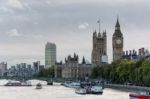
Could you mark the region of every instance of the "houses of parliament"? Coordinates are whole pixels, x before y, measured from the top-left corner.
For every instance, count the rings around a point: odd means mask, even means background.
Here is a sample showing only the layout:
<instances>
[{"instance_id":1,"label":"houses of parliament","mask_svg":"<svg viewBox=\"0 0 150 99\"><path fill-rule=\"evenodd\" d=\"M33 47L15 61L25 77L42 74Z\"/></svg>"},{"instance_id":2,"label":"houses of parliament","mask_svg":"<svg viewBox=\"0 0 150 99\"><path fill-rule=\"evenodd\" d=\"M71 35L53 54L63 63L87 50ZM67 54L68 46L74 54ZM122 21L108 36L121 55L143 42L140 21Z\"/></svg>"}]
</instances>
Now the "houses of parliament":
<instances>
[{"instance_id":1,"label":"houses of parliament","mask_svg":"<svg viewBox=\"0 0 150 99\"><path fill-rule=\"evenodd\" d=\"M108 63L104 60L108 60L107 53L107 35L106 30L101 33L100 34L100 29L98 33L95 30L93 33L93 44L92 57L91 64L86 62L84 56L83 57L81 64L79 61L78 53L77 55L75 52L73 56L69 55L65 59L65 63L63 64L62 62L58 63L56 63L55 70L55 77L58 78L69 78L78 79L82 79L86 77L90 77L91 75L92 69L94 66L98 66L104 63ZM119 21L118 17L117 20L114 33L112 37L113 55L113 61L115 61L121 58L122 58L123 50L123 34L121 32Z\"/></svg>"},{"instance_id":2,"label":"houses of parliament","mask_svg":"<svg viewBox=\"0 0 150 99\"><path fill-rule=\"evenodd\" d=\"M107 37L106 30L104 31L101 33L100 34L100 30L98 34L95 30L93 33L93 47L92 52L91 61L93 65L99 65L104 62L105 58L106 59L108 60L109 59L104 57L107 56ZM123 39L123 35L121 31L120 26L119 20L117 17L117 23L116 21L115 29L114 33L112 37L112 41L113 61L115 61L121 58L122 58L123 50L123 44L124 46Z\"/></svg>"}]
</instances>

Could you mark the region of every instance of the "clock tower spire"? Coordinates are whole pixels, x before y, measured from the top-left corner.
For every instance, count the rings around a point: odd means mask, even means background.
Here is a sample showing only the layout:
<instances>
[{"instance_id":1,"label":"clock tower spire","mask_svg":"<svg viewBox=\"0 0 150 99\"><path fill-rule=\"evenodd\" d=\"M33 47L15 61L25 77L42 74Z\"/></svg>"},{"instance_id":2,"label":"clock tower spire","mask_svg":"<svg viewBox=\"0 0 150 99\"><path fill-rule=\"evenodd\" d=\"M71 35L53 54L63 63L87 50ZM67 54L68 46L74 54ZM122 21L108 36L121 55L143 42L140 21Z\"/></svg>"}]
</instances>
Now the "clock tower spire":
<instances>
[{"instance_id":1,"label":"clock tower spire","mask_svg":"<svg viewBox=\"0 0 150 99\"><path fill-rule=\"evenodd\" d=\"M123 34L121 32L119 20L118 16L117 19L117 23L116 21L115 31L112 38L113 54L113 61L115 61L121 58L122 57L123 49Z\"/></svg>"}]
</instances>

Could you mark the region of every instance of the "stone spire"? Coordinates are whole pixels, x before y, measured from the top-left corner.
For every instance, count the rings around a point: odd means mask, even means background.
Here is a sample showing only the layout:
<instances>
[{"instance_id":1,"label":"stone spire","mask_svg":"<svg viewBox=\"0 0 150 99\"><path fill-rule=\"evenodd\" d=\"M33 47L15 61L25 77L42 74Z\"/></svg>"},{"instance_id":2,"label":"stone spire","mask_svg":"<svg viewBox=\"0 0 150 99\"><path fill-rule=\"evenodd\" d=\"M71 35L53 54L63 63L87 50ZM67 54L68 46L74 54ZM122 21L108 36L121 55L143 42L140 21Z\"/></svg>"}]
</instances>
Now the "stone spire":
<instances>
[{"instance_id":1,"label":"stone spire","mask_svg":"<svg viewBox=\"0 0 150 99\"><path fill-rule=\"evenodd\" d=\"M84 56L83 55L82 64L86 64Z\"/></svg>"},{"instance_id":2,"label":"stone spire","mask_svg":"<svg viewBox=\"0 0 150 99\"><path fill-rule=\"evenodd\" d=\"M115 31L113 35L114 36L118 35L116 36L122 36L121 30L120 27L119 18L117 16L117 21L115 27Z\"/></svg>"},{"instance_id":3,"label":"stone spire","mask_svg":"<svg viewBox=\"0 0 150 99\"><path fill-rule=\"evenodd\" d=\"M119 17L117 15L117 20L115 28L116 27L120 27L119 21Z\"/></svg>"}]
</instances>

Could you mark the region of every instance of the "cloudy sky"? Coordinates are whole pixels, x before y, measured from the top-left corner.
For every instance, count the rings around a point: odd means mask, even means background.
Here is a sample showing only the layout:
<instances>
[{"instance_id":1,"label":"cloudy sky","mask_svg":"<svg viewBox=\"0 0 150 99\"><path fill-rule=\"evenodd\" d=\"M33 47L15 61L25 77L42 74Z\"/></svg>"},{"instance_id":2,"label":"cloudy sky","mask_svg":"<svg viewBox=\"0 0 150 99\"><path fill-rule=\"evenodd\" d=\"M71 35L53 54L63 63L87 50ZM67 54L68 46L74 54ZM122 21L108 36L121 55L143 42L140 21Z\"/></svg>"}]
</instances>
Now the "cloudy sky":
<instances>
[{"instance_id":1,"label":"cloudy sky","mask_svg":"<svg viewBox=\"0 0 150 99\"><path fill-rule=\"evenodd\" d=\"M68 54L72 54L75 52L80 55L80 60L84 55L89 62L91 60L92 42L92 33L96 28L98 31L98 24L96 23L99 18L101 21L101 30L106 29L108 38L108 53L110 63L112 58L112 36L114 32L114 28L116 21L117 14L119 17L120 22L121 26L121 29L124 36L125 43L124 46L124 50L135 49L142 48L140 47L150 48L150 5L149 7L150 1L148 0L0 0L0 61L7 61L9 65L10 65L22 62L26 62L30 63L33 61L40 60L44 63L44 55L45 45L47 41L56 43L57 47L57 60L63 60Z\"/></svg>"}]
</instances>

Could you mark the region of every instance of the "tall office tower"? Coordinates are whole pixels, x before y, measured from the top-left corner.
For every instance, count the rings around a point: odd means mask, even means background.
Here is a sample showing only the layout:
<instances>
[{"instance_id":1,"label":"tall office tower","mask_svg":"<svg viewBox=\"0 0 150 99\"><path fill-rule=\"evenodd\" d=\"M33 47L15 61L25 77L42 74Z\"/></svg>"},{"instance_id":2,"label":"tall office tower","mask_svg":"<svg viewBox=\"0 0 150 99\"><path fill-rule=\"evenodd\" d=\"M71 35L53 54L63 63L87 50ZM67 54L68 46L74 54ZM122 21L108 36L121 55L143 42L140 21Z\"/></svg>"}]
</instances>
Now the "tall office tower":
<instances>
[{"instance_id":1,"label":"tall office tower","mask_svg":"<svg viewBox=\"0 0 150 99\"><path fill-rule=\"evenodd\" d=\"M48 68L54 66L56 62L56 45L53 43L47 42L45 49L45 68Z\"/></svg>"},{"instance_id":2,"label":"tall office tower","mask_svg":"<svg viewBox=\"0 0 150 99\"><path fill-rule=\"evenodd\" d=\"M7 75L7 62L1 62L0 65L0 77L8 76Z\"/></svg>"},{"instance_id":3,"label":"tall office tower","mask_svg":"<svg viewBox=\"0 0 150 99\"><path fill-rule=\"evenodd\" d=\"M36 61L38 62L33 62L33 64L34 72L37 73L41 70L39 70L40 66L40 61Z\"/></svg>"}]
</instances>

